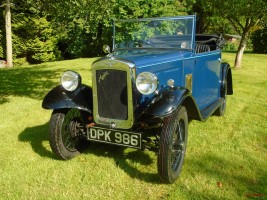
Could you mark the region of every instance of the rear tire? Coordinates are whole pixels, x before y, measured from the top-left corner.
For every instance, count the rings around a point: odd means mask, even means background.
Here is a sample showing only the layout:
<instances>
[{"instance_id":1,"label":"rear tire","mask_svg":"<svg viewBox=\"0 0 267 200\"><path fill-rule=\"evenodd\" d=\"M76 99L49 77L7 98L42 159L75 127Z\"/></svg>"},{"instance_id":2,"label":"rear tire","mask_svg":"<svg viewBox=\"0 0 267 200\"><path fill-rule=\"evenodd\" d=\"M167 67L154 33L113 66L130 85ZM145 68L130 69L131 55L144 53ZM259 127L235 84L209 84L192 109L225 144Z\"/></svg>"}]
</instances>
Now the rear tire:
<instances>
[{"instance_id":1,"label":"rear tire","mask_svg":"<svg viewBox=\"0 0 267 200\"><path fill-rule=\"evenodd\" d=\"M165 183L173 183L179 176L181 172L182 167L184 160L186 149L188 133L188 116L185 107L179 107L172 115L164 119L161 133L159 142L158 167L158 173L161 180Z\"/></svg>"},{"instance_id":2,"label":"rear tire","mask_svg":"<svg viewBox=\"0 0 267 200\"><path fill-rule=\"evenodd\" d=\"M50 138L49 140L52 151L61 159L66 160L70 159L78 155L84 147L83 142L84 144L83 136L82 132L84 123L82 115L78 109L66 109L62 110L54 110L51 117L49 127L49 134Z\"/></svg>"},{"instance_id":3,"label":"rear tire","mask_svg":"<svg viewBox=\"0 0 267 200\"><path fill-rule=\"evenodd\" d=\"M223 102L217 109L214 113L216 116L223 116L225 112L226 108L227 98L227 78L226 76L223 92L222 90L221 98L223 98Z\"/></svg>"}]
</instances>

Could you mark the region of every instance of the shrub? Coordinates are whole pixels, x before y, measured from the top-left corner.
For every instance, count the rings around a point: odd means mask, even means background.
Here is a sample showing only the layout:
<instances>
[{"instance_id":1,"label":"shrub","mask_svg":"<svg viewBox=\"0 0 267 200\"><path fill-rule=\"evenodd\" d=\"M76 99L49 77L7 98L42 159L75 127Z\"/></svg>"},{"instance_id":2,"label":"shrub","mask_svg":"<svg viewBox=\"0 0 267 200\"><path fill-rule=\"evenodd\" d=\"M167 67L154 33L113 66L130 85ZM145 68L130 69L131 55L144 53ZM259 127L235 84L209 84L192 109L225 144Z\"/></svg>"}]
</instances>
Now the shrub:
<instances>
[{"instance_id":1,"label":"shrub","mask_svg":"<svg viewBox=\"0 0 267 200\"><path fill-rule=\"evenodd\" d=\"M240 42L234 41L235 42L227 41L224 46L223 49L223 50L230 51L237 51L239 43Z\"/></svg>"},{"instance_id":2,"label":"shrub","mask_svg":"<svg viewBox=\"0 0 267 200\"><path fill-rule=\"evenodd\" d=\"M1 41L0 45L1 43L0 48L0 58L3 58L4 56L4 51L3 47L2 38L3 37L0 29L0 43Z\"/></svg>"},{"instance_id":3,"label":"shrub","mask_svg":"<svg viewBox=\"0 0 267 200\"><path fill-rule=\"evenodd\" d=\"M50 24L45 17L37 18L22 16L24 19L14 24L14 29L13 27L14 32L13 39L14 57L26 57L28 63L39 63L57 60L59 56L56 45L57 43L57 39L54 34Z\"/></svg>"},{"instance_id":4,"label":"shrub","mask_svg":"<svg viewBox=\"0 0 267 200\"><path fill-rule=\"evenodd\" d=\"M251 39L252 39L253 51L253 52L258 53L262 53L267 54L267 26L266 26L262 29L258 30L253 33Z\"/></svg>"},{"instance_id":5,"label":"shrub","mask_svg":"<svg viewBox=\"0 0 267 200\"><path fill-rule=\"evenodd\" d=\"M22 57L24 58L14 58L13 63L14 66L22 66L23 65L24 66L29 64L26 59L26 57Z\"/></svg>"}]
</instances>

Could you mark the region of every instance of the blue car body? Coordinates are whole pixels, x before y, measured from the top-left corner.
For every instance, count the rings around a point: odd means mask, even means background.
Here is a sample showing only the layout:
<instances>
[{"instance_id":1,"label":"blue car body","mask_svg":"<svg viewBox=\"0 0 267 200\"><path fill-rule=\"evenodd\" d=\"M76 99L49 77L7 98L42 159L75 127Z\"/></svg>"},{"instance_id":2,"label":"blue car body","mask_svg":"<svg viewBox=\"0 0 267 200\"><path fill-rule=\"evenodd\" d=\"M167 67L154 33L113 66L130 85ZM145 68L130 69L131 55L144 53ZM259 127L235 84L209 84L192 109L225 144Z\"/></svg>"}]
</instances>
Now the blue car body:
<instances>
[{"instance_id":1,"label":"blue car body","mask_svg":"<svg viewBox=\"0 0 267 200\"><path fill-rule=\"evenodd\" d=\"M221 65L221 51L217 50L212 52L207 52L199 54L195 54L194 52L180 51L165 51L159 50L155 52L151 51L143 51L139 52L127 52L122 55L117 57L133 62L136 67L136 73L137 75L145 71L148 71L156 74L159 80L159 85L163 88L167 86L167 80L171 79L175 80L176 85L181 87L185 87L185 74L192 74L193 78L192 83L193 81L192 95L196 102L199 109L201 110L220 98L220 83L222 74Z\"/></svg>"},{"instance_id":2,"label":"blue car body","mask_svg":"<svg viewBox=\"0 0 267 200\"><path fill-rule=\"evenodd\" d=\"M70 71L62 75L62 85L58 86L49 92L44 99L42 107L46 109L54 109L50 124L51 146L53 151L62 159L68 159L76 155L79 138L84 137L89 141L105 143L140 149L148 149L158 151L158 169L161 180L172 184L179 175L184 158L187 140L187 127L188 121L195 120L204 121L214 114L219 116L223 115L226 107L226 96L233 94L231 70L229 64L221 61L221 49L225 40L219 35L195 35L196 16L183 16L181 17L140 19L134 20L116 20L113 26L113 52L93 63L92 68L92 86L81 84L81 79L78 73ZM69 112L76 115L64 124L65 118ZM63 141L63 132L72 133ZM60 131L57 127L65 126ZM71 127L73 132L67 130Z\"/></svg>"},{"instance_id":3,"label":"blue car body","mask_svg":"<svg viewBox=\"0 0 267 200\"><path fill-rule=\"evenodd\" d=\"M190 39L191 43L190 48L160 48L147 48L148 46L143 48L131 46L127 48L118 48L115 38L113 41L113 52L106 56L98 60L93 64L92 69L96 68L100 65L107 65L107 70L109 67L108 61L117 62L115 61L130 63L130 68L134 70L131 81L135 84L135 78L143 72L149 72L154 74L158 80L158 87L154 94L145 95L138 92L134 86L131 91L134 90L133 96L138 95L137 105L132 106L133 111L132 122L126 126L118 126L118 128L125 129L131 129L140 116L145 113L154 117L163 117L170 114L183 103L189 106L187 109L189 112L189 118L204 121L218 109L223 102L224 93L233 94L231 69L228 63L221 62L221 48L224 41L220 36L214 35L195 35L196 20L195 16L184 16L186 17L146 19L144 21L154 20L156 22L162 20L183 19L192 21L190 28L192 34L188 36L183 36L186 40ZM79 88L79 95L84 96L84 99L78 98L72 93L65 90L60 86L46 96L43 103L43 107L47 109L53 109L70 108L75 107L92 113L95 110L93 102L93 92L91 87L83 85ZM167 96L167 92L182 96L177 97L173 102L168 101L168 103L158 97L163 93ZM97 121L102 125L109 126L113 120L102 119ZM175 89L171 88L167 85L168 80L174 80ZM209 46L207 50L196 47L198 46ZM119 20L123 22L131 22L135 20ZM178 36L171 36L166 39L171 40ZM110 90L115 90L114 84ZM114 38L116 37L114 24ZM93 115L98 117L98 112ZM180 92L174 92L174 90L180 90ZM62 95L63 92L70 95ZM183 102L187 99L189 102ZM227 81L227 86L224 85Z\"/></svg>"}]
</instances>

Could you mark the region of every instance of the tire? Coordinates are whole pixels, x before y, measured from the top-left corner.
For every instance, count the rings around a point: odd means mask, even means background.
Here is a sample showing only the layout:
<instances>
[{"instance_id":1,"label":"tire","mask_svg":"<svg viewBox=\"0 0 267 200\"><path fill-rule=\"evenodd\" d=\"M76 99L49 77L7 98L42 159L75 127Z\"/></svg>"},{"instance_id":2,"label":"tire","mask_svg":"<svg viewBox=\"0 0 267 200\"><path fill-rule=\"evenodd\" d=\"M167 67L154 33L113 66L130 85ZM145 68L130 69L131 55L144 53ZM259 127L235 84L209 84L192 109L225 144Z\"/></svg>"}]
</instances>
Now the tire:
<instances>
[{"instance_id":1,"label":"tire","mask_svg":"<svg viewBox=\"0 0 267 200\"><path fill-rule=\"evenodd\" d=\"M216 111L215 109L214 115L219 116L223 116L225 112L226 108L227 98L227 77L226 77L224 85L224 89L222 91L221 98L223 98L223 102L217 109Z\"/></svg>"},{"instance_id":2,"label":"tire","mask_svg":"<svg viewBox=\"0 0 267 200\"><path fill-rule=\"evenodd\" d=\"M158 163L157 161L158 167L158 173L162 182L167 183L173 183L180 175L184 160L186 150L188 134L188 117L187 112L185 108L181 106L170 116L164 119L163 124L162 130L160 135L159 144Z\"/></svg>"},{"instance_id":3,"label":"tire","mask_svg":"<svg viewBox=\"0 0 267 200\"><path fill-rule=\"evenodd\" d=\"M49 127L49 140L52 151L57 155L59 159L67 160L72 158L78 155L82 151L84 147L83 142L84 144L83 136L82 132L84 123L82 115L78 109L68 109L64 110L54 110L51 117Z\"/></svg>"}]
</instances>

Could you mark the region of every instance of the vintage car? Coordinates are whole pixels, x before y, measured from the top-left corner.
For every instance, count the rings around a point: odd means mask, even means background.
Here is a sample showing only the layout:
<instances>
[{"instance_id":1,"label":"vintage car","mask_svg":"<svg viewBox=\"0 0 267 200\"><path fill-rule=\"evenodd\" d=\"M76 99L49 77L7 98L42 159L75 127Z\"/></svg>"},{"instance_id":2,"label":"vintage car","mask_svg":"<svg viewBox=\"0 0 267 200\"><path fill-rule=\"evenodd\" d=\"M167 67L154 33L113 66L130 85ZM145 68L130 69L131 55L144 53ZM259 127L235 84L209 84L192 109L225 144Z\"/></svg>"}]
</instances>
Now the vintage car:
<instances>
[{"instance_id":1,"label":"vintage car","mask_svg":"<svg viewBox=\"0 0 267 200\"><path fill-rule=\"evenodd\" d=\"M196 16L186 16L138 19L134 20L115 20L113 24L113 47L111 52L109 46L104 46L104 50L108 55L94 62L88 70L92 70L92 86L84 85L78 72L66 71L61 78L61 84L49 92L44 99L42 106L46 109L53 109L49 129L51 150L61 159L70 159L77 155L81 152L84 141L104 143L145 150L146 149L156 151L158 155L157 167L160 179L166 183L173 183L180 174L185 155L188 135L188 123L192 120L204 121L213 114L221 116L225 113L227 95L233 94L231 70L229 64L221 61L221 48L225 41L220 35L195 35L196 25Z\"/></svg>"}]
</instances>

